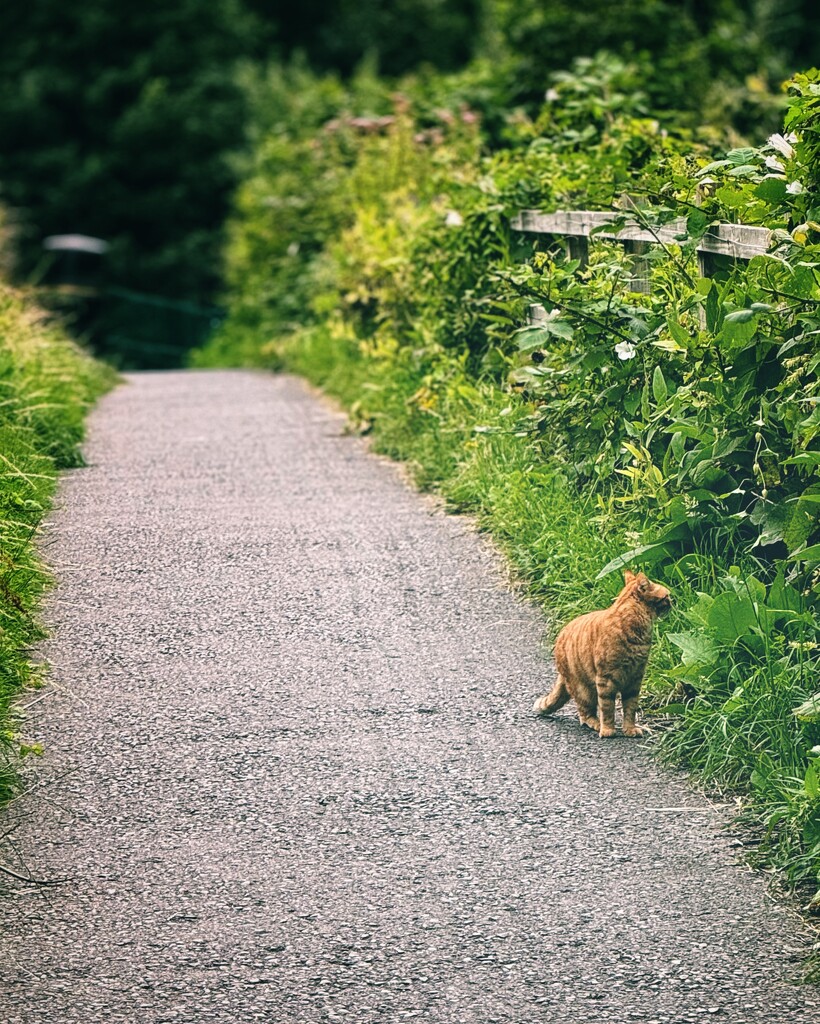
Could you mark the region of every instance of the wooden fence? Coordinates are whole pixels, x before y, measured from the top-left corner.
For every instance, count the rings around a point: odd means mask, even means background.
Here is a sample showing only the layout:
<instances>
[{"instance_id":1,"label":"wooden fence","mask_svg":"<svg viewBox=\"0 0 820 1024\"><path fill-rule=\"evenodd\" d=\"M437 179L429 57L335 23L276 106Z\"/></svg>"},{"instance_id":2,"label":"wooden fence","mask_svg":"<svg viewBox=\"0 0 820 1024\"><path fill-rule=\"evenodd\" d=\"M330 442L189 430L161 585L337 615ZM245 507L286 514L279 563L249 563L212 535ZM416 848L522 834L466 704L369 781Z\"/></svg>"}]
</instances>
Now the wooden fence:
<instances>
[{"instance_id":1,"label":"wooden fence","mask_svg":"<svg viewBox=\"0 0 820 1024\"><path fill-rule=\"evenodd\" d=\"M567 239L570 257L585 264L588 256L588 238L594 232L597 237L619 241L637 257L633 269L632 286L634 291L649 293L649 264L640 258L652 244L677 243L688 236L686 218L680 218L658 227L631 223L618 229L613 223L623 216L636 215L628 209L623 211L560 211L553 213L543 213L533 210L521 211L511 219L512 229L527 233L548 235ZM748 260L767 251L771 241L771 232L768 228L722 223L710 226L698 244L697 249L701 276L710 276L711 266L710 257L725 257L731 260Z\"/></svg>"}]
</instances>

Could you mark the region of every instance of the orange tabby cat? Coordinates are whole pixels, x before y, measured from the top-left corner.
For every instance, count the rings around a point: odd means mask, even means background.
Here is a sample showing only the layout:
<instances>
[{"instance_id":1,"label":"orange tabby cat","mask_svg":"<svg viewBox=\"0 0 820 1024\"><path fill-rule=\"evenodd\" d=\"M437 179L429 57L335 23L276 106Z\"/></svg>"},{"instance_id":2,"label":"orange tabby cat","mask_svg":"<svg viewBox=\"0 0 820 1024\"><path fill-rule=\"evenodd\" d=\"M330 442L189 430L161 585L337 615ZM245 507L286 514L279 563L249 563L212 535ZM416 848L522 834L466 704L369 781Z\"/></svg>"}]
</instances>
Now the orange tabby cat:
<instances>
[{"instance_id":1,"label":"orange tabby cat","mask_svg":"<svg viewBox=\"0 0 820 1024\"><path fill-rule=\"evenodd\" d=\"M553 713L573 697L581 723L598 732L602 739L615 736L615 697L620 692L623 706L623 734L638 738L643 732L635 723L638 700L652 639L652 626L654 619L667 613L671 607L671 596L667 589L650 581L642 572L636 575L627 570L624 574L625 586L610 607L585 614L569 622L559 634L555 643L554 656L559 675L551 692L536 701L533 710L542 715Z\"/></svg>"}]
</instances>

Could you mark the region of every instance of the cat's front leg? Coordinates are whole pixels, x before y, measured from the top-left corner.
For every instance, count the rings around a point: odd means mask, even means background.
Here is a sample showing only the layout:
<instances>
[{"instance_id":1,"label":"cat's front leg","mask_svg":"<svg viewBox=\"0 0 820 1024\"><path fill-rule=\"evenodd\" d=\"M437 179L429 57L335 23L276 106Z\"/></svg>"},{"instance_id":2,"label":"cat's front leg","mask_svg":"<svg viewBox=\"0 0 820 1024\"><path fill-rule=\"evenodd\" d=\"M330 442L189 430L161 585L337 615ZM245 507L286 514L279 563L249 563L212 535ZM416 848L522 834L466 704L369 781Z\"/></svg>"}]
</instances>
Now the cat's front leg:
<instances>
[{"instance_id":1,"label":"cat's front leg","mask_svg":"<svg viewBox=\"0 0 820 1024\"><path fill-rule=\"evenodd\" d=\"M598 712L600 725L599 734L601 738L610 738L616 735L615 720L615 700L618 688L614 680L604 676L597 676L596 681L596 686L598 701Z\"/></svg>"}]
</instances>

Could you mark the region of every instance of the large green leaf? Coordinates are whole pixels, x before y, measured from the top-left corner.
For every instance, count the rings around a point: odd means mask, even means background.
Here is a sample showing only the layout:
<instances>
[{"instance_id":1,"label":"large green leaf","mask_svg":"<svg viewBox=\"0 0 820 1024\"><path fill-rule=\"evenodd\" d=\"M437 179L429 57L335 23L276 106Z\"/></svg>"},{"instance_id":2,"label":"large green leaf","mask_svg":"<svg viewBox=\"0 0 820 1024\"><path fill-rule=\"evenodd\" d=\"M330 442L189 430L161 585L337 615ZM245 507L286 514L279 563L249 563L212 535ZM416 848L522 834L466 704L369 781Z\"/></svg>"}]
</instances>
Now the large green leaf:
<instances>
[{"instance_id":1,"label":"large green leaf","mask_svg":"<svg viewBox=\"0 0 820 1024\"><path fill-rule=\"evenodd\" d=\"M599 580L616 571L622 570L639 559L643 562L653 563L661 559L668 551L663 541L639 546L627 551L608 562L598 574L595 580Z\"/></svg>"},{"instance_id":2,"label":"large green leaf","mask_svg":"<svg viewBox=\"0 0 820 1024\"><path fill-rule=\"evenodd\" d=\"M805 603L803 597L796 588L785 582L783 569L782 564L769 590L767 603L772 609L798 612L802 611Z\"/></svg>"},{"instance_id":3,"label":"large green leaf","mask_svg":"<svg viewBox=\"0 0 820 1024\"><path fill-rule=\"evenodd\" d=\"M672 317L668 317L666 322L670 333L676 344L685 350L691 343L691 338L687 330L676 320Z\"/></svg>"},{"instance_id":4,"label":"large green leaf","mask_svg":"<svg viewBox=\"0 0 820 1024\"><path fill-rule=\"evenodd\" d=\"M807 300L817 299L820 295L816 273L815 266L802 263L789 267L790 274L783 282L783 289L796 298Z\"/></svg>"},{"instance_id":5,"label":"large green leaf","mask_svg":"<svg viewBox=\"0 0 820 1024\"><path fill-rule=\"evenodd\" d=\"M784 178L774 177L766 177L755 189L755 195L767 202L774 203L780 202L784 200L786 196L787 183Z\"/></svg>"},{"instance_id":6,"label":"large green leaf","mask_svg":"<svg viewBox=\"0 0 820 1024\"><path fill-rule=\"evenodd\" d=\"M690 236L701 237L709 223L709 218L705 212L699 209L692 209L687 217L687 230Z\"/></svg>"},{"instance_id":7,"label":"large green leaf","mask_svg":"<svg viewBox=\"0 0 820 1024\"><path fill-rule=\"evenodd\" d=\"M524 327L515 332L518 347L520 351L530 351L542 347L549 342L551 337L557 337L567 340L573 340L573 328L571 322L557 318L545 320L536 325Z\"/></svg>"},{"instance_id":8,"label":"large green leaf","mask_svg":"<svg viewBox=\"0 0 820 1024\"><path fill-rule=\"evenodd\" d=\"M648 564L654 564L670 554L671 550L678 546L679 542L691 538L691 531L688 521L674 523L655 541L631 549L613 559L599 572L596 579L601 579L613 572L623 569L628 565L638 561Z\"/></svg>"},{"instance_id":9,"label":"large green leaf","mask_svg":"<svg viewBox=\"0 0 820 1024\"><path fill-rule=\"evenodd\" d=\"M820 494L814 493L819 485L815 483L810 485L811 491L801 494L796 501L790 501L787 506L789 513L789 520L783 539L790 551L796 551L808 542L817 529L820 516Z\"/></svg>"},{"instance_id":10,"label":"large green leaf","mask_svg":"<svg viewBox=\"0 0 820 1024\"><path fill-rule=\"evenodd\" d=\"M783 542L791 517L791 512L785 504L761 500L754 507L749 521L754 525L760 527L760 533L756 544L763 546Z\"/></svg>"},{"instance_id":11,"label":"large green leaf","mask_svg":"<svg viewBox=\"0 0 820 1024\"><path fill-rule=\"evenodd\" d=\"M806 468L813 468L820 465L820 452L806 451L782 460L782 465L793 465Z\"/></svg>"},{"instance_id":12,"label":"large green leaf","mask_svg":"<svg viewBox=\"0 0 820 1024\"><path fill-rule=\"evenodd\" d=\"M793 552L788 556L788 561L820 561L820 544L815 544L806 548L801 551Z\"/></svg>"},{"instance_id":13,"label":"large green leaf","mask_svg":"<svg viewBox=\"0 0 820 1024\"><path fill-rule=\"evenodd\" d=\"M712 448L711 454L711 458L715 460L721 459L743 447L744 442L743 438L726 434L716 440Z\"/></svg>"},{"instance_id":14,"label":"large green leaf","mask_svg":"<svg viewBox=\"0 0 820 1024\"><path fill-rule=\"evenodd\" d=\"M730 313L725 316L721 330L721 334L724 340L733 346L744 344L753 338L757 330L757 322L755 312L749 309L742 309Z\"/></svg>"},{"instance_id":15,"label":"large green leaf","mask_svg":"<svg viewBox=\"0 0 820 1024\"><path fill-rule=\"evenodd\" d=\"M793 714L802 721L811 722L820 722L820 690L799 706L793 710Z\"/></svg>"},{"instance_id":16,"label":"large green leaf","mask_svg":"<svg viewBox=\"0 0 820 1024\"><path fill-rule=\"evenodd\" d=\"M759 157L759 151L752 147L740 147L730 150L727 154L727 158L730 163L735 166L748 165L754 160Z\"/></svg>"},{"instance_id":17,"label":"large green leaf","mask_svg":"<svg viewBox=\"0 0 820 1024\"><path fill-rule=\"evenodd\" d=\"M714 639L702 631L691 631L683 633L667 633L665 638L680 649L683 663L688 666L708 667L716 662L720 654L720 650Z\"/></svg>"},{"instance_id":18,"label":"large green leaf","mask_svg":"<svg viewBox=\"0 0 820 1024\"><path fill-rule=\"evenodd\" d=\"M812 801L816 801L820 795L820 781L818 778L817 772L813 764L809 764L806 770L804 780L804 786L806 793Z\"/></svg>"},{"instance_id":19,"label":"large green leaf","mask_svg":"<svg viewBox=\"0 0 820 1024\"><path fill-rule=\"evenodd\" d=\"M755 314L753 310L743 308L727 314L724 319L724 323L746 323L750 321L754 318Z\"/></svg>"},{"instance_id":20,"label":"large green leaf","mask_svg":"<svg viewBox=\"0 0 820 1024\"><path fill-rule=\"evenodd\" d=\"M749 597L728 591L717 595L707 615L707 621L717 640L731 645L737 639L752 632L758 625L758 615L752 602Z\"/></svg>"},{"instance_id":21,"label":"large green leaf","mask_svg":"<svg viewBox=\"0 0 820 1024\"><path fill-rule=\"evenodd\" d=\"M653 397L658 405L664 404L668 396L668 388L660 365L657 365L653 373L652 384Z\"/></svg>"},{"instance_id":22,"label":"large green leaf","mask_svg":"<svg viewBox=\"0 0 820 1024\"><path fill-rule=\"evenodd\" d=\"M709 290L706 296L705 311L706 325L709 332L713 334L717 333L720 327L722 312L720 305L718 294L718 285L713 281Z\"/></svg>"},{"instance_id":23,"label":"large green leaf","mask_svg":"<svg viewBox=\"0 0 820 1024\"><path fill-rule=\"evenodd\" d=\"M541 347L549 341L550 333L540 325L522 328L515 332L518 349L521 351L530 351Z\"/></svg>"}]
</instances>

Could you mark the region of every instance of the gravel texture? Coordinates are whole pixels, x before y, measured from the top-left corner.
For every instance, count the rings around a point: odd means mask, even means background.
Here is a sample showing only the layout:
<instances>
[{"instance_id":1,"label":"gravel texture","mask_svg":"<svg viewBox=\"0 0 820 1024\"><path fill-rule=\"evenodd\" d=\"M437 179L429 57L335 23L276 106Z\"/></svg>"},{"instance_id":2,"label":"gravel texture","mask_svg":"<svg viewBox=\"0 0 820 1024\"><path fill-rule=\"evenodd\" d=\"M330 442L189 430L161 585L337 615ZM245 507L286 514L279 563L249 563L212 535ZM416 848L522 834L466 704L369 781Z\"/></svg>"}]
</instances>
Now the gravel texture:
<instances>
[{"instance_id":1,"label":"gravel texture","mask_svg":"<svg viewBox=\"0 0 820 1024\"><path fill-rule=\"evenodd\" d=\"M528 710L550 677L538 613L508 592L494 552L460 519L446 516L405 486L396 470L344 433L344 421L293 378L238 372L137 374L102 402L92 421L87 468L69 474L43 547L61 582L50 601L52 682L48 695L30 709L26 733L47 745L27 797L10 808L0 855L6 867L65 882L41 889L2 877L0 1019L10 1024L210 1022L487 1024L717 1021L803 1024L820 1020L818 989L792 984L808 939L798 922L766 897L764 880L743 868L722 814L653 762L639 742L599 741L567 714L541 722Z\"/></svg>"}]
</instances>

